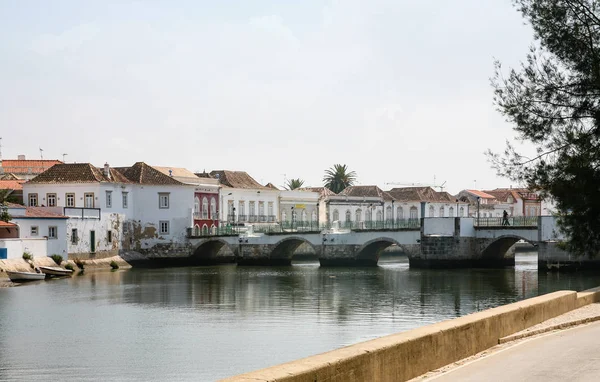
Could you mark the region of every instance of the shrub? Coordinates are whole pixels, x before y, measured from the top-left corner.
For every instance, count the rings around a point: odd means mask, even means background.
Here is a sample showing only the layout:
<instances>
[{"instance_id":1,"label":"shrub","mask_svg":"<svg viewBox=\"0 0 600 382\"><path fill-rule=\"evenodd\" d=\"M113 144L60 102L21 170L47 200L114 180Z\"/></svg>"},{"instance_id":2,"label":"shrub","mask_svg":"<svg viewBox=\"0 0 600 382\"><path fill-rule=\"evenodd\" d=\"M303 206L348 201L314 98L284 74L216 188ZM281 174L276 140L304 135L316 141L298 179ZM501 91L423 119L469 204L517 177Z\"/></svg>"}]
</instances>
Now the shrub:
<instances>
[{"instance_id":1,"label":"shrub","mask_svg":"<svg viewBox=\"0 0 600 382\"><path fill-rule=\"evenodd\" d=\"M25 253L24 251L22 258L23 256L23 259L27 261L32 260L33 257L32 254L26 251Z\"/></svg>"},{"instance_id":2,"label":"shrub","mask_svg":"<svg viewBox=\"0 0 600 382\"><path fill-rule=\"evenodd\" d=\"M84 266L85 262L84 261L79 259L75 259L74 261L78 268L82 270L84 270Z\"/></svg>"},{"instance_id":3,"label":"shrub","mask_svg":"<svg viewBox=\"0 0 600 382\"><path fill-rule=\"evenodd\" d=\"M117 262L113 260L113 261L110 262L110 267L114 270L119 268L119 266Z\"/></svg>"},{"instance_id":4,"label":"shrub","mask_svg":"<svg viewBox=\"0 0 600 382\"><path fill-rule=\"evenodd\" d=\"M65 269L73 271L74 269L73 265L69 263L68 262L65 266Z\"/></svg>"},{"instance_id":5,"label":"shrub","mask_svg":"<svg viewBox=\"0 0 600 382\"><path fill-rule=\"evenodd\" d=\"M54 255L50 256L54 261L57 265L61 265L61 264L63 260L62 256L56 254L52 254Z\"/></svg>"}]
</instances>

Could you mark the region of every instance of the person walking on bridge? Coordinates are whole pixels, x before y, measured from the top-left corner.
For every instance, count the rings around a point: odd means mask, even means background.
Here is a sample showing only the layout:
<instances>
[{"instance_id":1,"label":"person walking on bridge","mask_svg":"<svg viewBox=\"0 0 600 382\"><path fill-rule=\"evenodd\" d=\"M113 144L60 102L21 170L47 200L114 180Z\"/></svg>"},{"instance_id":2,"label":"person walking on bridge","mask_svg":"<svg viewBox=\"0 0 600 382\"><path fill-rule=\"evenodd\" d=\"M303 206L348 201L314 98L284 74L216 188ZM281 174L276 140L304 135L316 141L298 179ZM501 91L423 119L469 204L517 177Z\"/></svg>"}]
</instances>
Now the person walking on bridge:
<instances>
[{"instance_id":1,"label":"person walking on bridge","mask_svg":"<svg viewBox=\"0 0 600 382\"><path fill-rule=\"evenodd\" d=\"M509 226L508 214L506 210L505 211L504 209L503 214L502 226Z\"/></svg>"}]
</instances>

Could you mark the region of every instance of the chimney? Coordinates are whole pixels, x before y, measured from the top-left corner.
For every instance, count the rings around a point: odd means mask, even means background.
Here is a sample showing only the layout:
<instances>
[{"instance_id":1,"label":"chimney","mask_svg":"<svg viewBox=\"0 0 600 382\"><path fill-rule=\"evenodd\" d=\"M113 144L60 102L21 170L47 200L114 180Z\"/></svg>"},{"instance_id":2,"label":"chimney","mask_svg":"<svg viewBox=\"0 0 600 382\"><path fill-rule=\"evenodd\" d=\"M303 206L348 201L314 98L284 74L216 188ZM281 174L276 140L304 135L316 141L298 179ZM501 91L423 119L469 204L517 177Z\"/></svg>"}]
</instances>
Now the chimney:
<instances>
[{"instance_id":1,"label":"chimney","mask_svg":"<svg viewBox=\"0 0 600 382\"><path fill-rule=\"evenodd\" d=\"M110 172L110 168L108 163L105 163L104 166L104 176L108 179L110 180L111 179Z\"/></svg>"},{"instance_id":2,"label":"chimney","mask_svg":"<svg viewBox=\"0 0 600 382\"><path fill-rule=\"evenodd\" d=\"M24 155L18 155L18 160L26 160L26 156Z\"/></svg>"},{"instance_id":3,"label":"chimney","mask_svg":"<svg viewBox=\"0 0 600 382\"><path fill-rule=\"evenodd\" d=\"M169 168L169 176L172 177L173 177L172 172L171 168L170 170Z\"/></svg>"}]
</instances>

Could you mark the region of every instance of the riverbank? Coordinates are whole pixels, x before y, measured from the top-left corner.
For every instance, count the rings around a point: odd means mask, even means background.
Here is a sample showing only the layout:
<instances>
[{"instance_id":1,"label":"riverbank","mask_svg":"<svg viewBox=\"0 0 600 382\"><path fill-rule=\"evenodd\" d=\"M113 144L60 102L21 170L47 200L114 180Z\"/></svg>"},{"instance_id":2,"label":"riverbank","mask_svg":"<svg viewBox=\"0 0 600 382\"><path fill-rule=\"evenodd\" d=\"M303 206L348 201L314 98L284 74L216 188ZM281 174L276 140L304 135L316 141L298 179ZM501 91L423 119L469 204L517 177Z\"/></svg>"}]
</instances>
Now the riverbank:
<instances>
[{"instance_id":1,"label":"riverbank","mask_svg":"<svg viewBox=\"0 0 600 382\"><path fill-rule=\"evenodd\" d=\"M11 282L6 272L6 271L25 272L31 272L35 267L46 266L53 267L57 266L53 259L49 257L34 257L30 262L23 259L18 259L0 260L0 288L5 287L11 287L17 285ZM131 268L131 265L119 256L105 258L84 260L84 265L85 271L89 271L111 269L110 265L114 260L119 266L119 268ZM74 260L63 261L61 265L63 267L67 264L71 264L75 270L79 269Z\"/></svg>"},{"instance_id":2,"label":"riverbank","mask_svg":"<svg viewBox=\"0 0 600 382\"><path fill-rule=\"evenodd\" d=\"M560 291L536 297L401 333L383 337L291 362L226 379L223 381L287 381L291 382L340 380L355 381L363 380L378 381L405 381L462 361L494 347L511 336L518 338L567 325L566 321L578 323L591 321L598 313L596 305L591 309L586 306L600 301L600 289L596 288L585 292Z\"/></svg>"}]
</instances>

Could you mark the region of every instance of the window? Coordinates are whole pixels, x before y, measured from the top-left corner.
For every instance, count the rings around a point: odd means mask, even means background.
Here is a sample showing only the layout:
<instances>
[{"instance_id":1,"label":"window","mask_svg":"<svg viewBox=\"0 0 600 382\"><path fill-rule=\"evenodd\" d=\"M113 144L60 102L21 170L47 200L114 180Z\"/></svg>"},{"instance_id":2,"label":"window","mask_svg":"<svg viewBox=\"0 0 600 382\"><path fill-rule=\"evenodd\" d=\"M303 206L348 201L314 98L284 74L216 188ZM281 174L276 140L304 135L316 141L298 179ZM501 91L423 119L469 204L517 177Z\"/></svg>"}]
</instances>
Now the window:
<instances>
[{"instance_id":1,"label":"window","mask_svg":"<svg viewBox=\"0 0 600 382\"><path fill-rule=\"evenodd\" d=\"M312 221L315 222L317 221L317 213L318 212L314 211L312 213Z\"/></svg>"},{"instance_id":2,"label":"window","mask_svg":"<svg viewBox=\"0 0 600 382\"><path fill-rule=\"evenodd\" d=\"M217 212L216 214L217 209L216 200L213 196L211 199L211 207L210 211L211 215L211 219L215 220L216 218L217 220Z\"/></svg>"},{"instance_id":3,"label":"window","mask_svg":"<svg viewBox=\"0 0 600 382\"><path fill-rule=\"evenodd\" d=\"M370 222L372 219L372 211L369 207L369 209L365 210L365 221Z\"/></svg>"},{"instance_id":4,"label":"window","mask_svg":"<svg viewBox=\"0 0 600 382\"><path fill-rule=\"evenodd\" d=\"M305 209L302 210L301 220L302 222L306 222L307 220L307 213Z\"/></svg>"},{"instance_id":5,"label":"window","mask_svg":"<svg viewBox=\"0 0 600 382\"><path fill-rule=\"evenodd\" d=\"M362 221L362 211L361 209L357 209L355 213L355 221L358 222Z\"/></svg>"},{"instance_id":6,"label":"window","mask_svg":"<svg viewBox=\"0 0 600 382\"><path fill-rule=\"evenodd\" d=\"M66 207L75 207L75 194L73 193L66 193L65 195L66 203Z\"/></svg>"},{"instance_id":7,"label":"window","mask_svg":"<svg viewBox=\"0 0 600 382\"><path fill-rule=\"evenodd\" d=\"M376 215L376 220L379 221L383 221L383 212L381 210L377 210Z\"/></svg>"},{"instance_id":8,"label":"window","mask_svg":"<svg viewBox=\"0 0 600 382\"><path fill-rule=\"evenodd\" d=\"M350 210L347 210L345 214L345 220L347 223L351 222L351 214Z\"/></svg>"},{"instance_id":9,"label":"window","mask_svg":"<svg viewBox=\"0 0 600 382\"><path fill-rule=\"evenodd\" d=\"M259 211L259 215L262 216L264 215L264 202L260 201L259 200L258 207Z\"/></svg>"},{"instance_id":10,"label":"window","mask_svg":"<svg viewBox=\"0 0 600 382\"><path fill-rule=\"evenodd\" d=\"M287 220L287 215L285 211L285 210L281 212L281 218L282 222L286 222Z\"/></svg>"},{"instance_id":11,"label":"window","mask_svg":"<svg viewBox=\"0 0 600 382\"><path fill-rule=\"evenodd\" d=\"M393 207L389 206L386 208L386 212L385 212L387 220L391 220L393 219L392 214L392 208Z\"/></svg>"},{"instance_id":12,"label":"window","mask_svg":"<svg viewBox=\"0 0 600 382\"><path fill-rule=\"evenodd\" d=\"M194 214L196 217L200 215L200 201L198 197L196 196L194 200Z\"/></svg>"},{"instance_id":13,"label":"window","mask_svg":"<svg viewBox=\"0 0 600 382\"><path fill-rule=\"evenodd\" d=\"M460 215L461 217L464 216L464 207L460 207L460 208L459 212L460 210Z\"/></svg>"},{"instance_id":14,"label":"window","mask_svg":"<svg viewBox=\"0 0 600 382\"><path fill-rule=\"evenodd\" d=\"M434 207L432 206L430 206L429 211L429 217L433 217L435 216Z\"/></svg>"},{"instance_id":15,"label":"window","mask_svg":"<svg viewBox=\"0 0 600 382\"><path fill-rule=\"evenodd\" d=\"M78 240L78 230L76 229L72 229L71 234L71 244L77 244Z\"/></svg>"},{"instance_id":16,"label":"window","mask_svg":"<svg viewBox=\"0 0 600 382\"><path fill-rule=\"evenodd\" d=\"M112 243L112 232L113 231L109 230L107 232L107 241L108 243Z\"/></svg>"},{"instance_id":17,"label":"window","mask_svg":"<svg viewBox=\"0 0 600 382\"><path fill-rule=\"evenodd\" d=\"M454 209L455 208L451 207L449 209L449 215L450 217L454 217Z\"/></svg>"},{"instance_id":18,"label":"window","mask_svg":"<svg viewBox=\"0 0 600 382\"><path fill-rule=\"evenodd\" d=\"M160 234L164 234L168 235L170 226L169 221L160 221L159 224L159 230Z\"/></svg>"},{"instance_id":19,"label":"window","mask_svg":"<svg viewBox=\"0 0 600 382\"><path fill-rule=\"evenodd\" d=\"M106 191L106 208L112 208L112 191Z\"/></svg>"},{"instance_id":20,"label":"window","mask_svg":"<svg viewBox=\"0 0 600 382\"><path fill-rule=\"evenodd\" d=\"M254 201L250 201L249 204L249 212L250 216L255 216L256 214L255 207L255 203Z\"/></svg>"},{"instance_id":21,"label":"window","mask_svg":"<svg viewBox=\"0 0 600 382\"><path fill-rule=\"evenodd\" d=\"M235 216L234 215L235 212L234 207L234 202L233 200L229 200L228 203L228 212L229 220L233 220Z\"/></svg>"},{"instance_id":22,"label":"window","mask_svg":"<svg viewBox=\"0 0 600 382\"><path fill-rule=\"evenodd\" d=\"M47 206L50 207L55 207L57 198L55 193L50 193L46 195Z\"/></svg>"},{"instance_id":23,"label":"window","mask_svg":"<svg viewBox=\"0 0 600 382\"><path fill-rule=\"evenodd\" d=\"M49 226L48 229L48 238L51 239L57 239L57 227L55 226Z\"/></svg>"},{"instance_id":24,"label":"window","mask_svg":"<svg viewBox=\"0 0 600 382\"><path fill-rule=\"evenodd\" d=\"M29 206L34 207L38 206L38 194L36 193L31 193L33 194L29 194Z\"/></svg>"},{"instance_id":25,"label":"window","mask_svg":"<svg viewBox=\"0 0 600 382\"><path fill-rule=\"evenodd\" d=\"M208 227L205 223L202 228L202 234L206 236L206 234L207 236L209 232L208 231Z\"/></svg>"},{"instance_id":26,"label":"window","mask_svg":"<svg viewBox=\"0 0 600 382\"><path fill-rule=\"evenodd\" d=\"M38 231L39 233L38 226L31 226L30 229L30 235L33 236L38 236Z\"/></svg>"},{"instance_id":27,"label":"window","mask_svg":"<svg viewBox=\"0 0 600 382\"><path fill-rule=\"evenodd\" d=\"M442 206L441 206L439 211L440 215L438 216L442 217L445 217L445 208Z\"/></svg>"},{"instance_id":28,"label":"window","mask_svg":"<svg viewBox=\"0 0 600 382\"><path fill-rule=\"evenodd\" d=\"M128 192L122 192L122 207L125 209L129 208L128 207Z\"/></svg>"},{"instance_id":29,"label":"window","mask_svg":"<svg viewBox=\"0 0 600 382\"><path fill-rule=\"evenodd\" d=\"M404 219L403 212L403 208L401 207L397 207L397 210L396 219L400 220Z\"/></svg>"},{"instance_id":30,"label":"window","mask_svg":"<svg viewBox=\"0 0 600 382\"><path fill-rule=\"evenodd\" d=\"M84 196L84 207L87 208L94 208L94 194L92 193L85 193Z\"/></svg>"},{"instance_id":31,"label":"window","mask_svg":"<svg viewBox=\"0 0 600 382\"><path fill-rule=\"evenodd\" d=\"M418 219L418 209L414 206L412 207L411 207L409 212L410 214L410 219Z\"/></svg>"},{"instance_id":32,"label":"window","mask_svg":"<svg viewBox=\"0 0 600 382\"><path fill-rule=\"evenodd\" d=\"M194 236L200 236L200 229L199 225L196 224L194 227Z\"/></svg>"},{"instance_id":33,"label":"window","mask_svg":"<svg viewBox=\"0 0 600 382\"><path fill-rule=\"evenodd\" d=\"M274 206L273 202L268 202L268 214L269 216L273 216L274 214Z\"/></svg>"},{"instance_id":34,"label":"window","mask_svg":"<svg viewBox=\"0 0 600 382\"><path fill-rule=\"evenodd\" d=\"M244 220L246 220L245 215L245 201L241 201L241 199L238 203L238 215L239 219Z\"/></svg>"},{"instance_id":35,"label":"window","mask_svg":"<svg viewBox=\"0 0 600 382\"><path fill-rule=\"evenodd\" d=\"M202 200L202 219L208 219L209 215L208 211L209 211L208 199L205 196Z\"/></svg>"},{"instance_id":36,"label":"window","mask_svg":"<svg viewBox=\"0 0 600 382\"><path fill-rule=\"evenodd\" d=\"M169 207L169 193L159 193L159 208L164 209L168 209Z\"/></svg>"},{"instance_id":37,"label":"window","mask_svg":"<svg viewBox=\"0 0 600 382\"><path fill-rule=\"evenodd\" d=\"M338 221L339 219L339 213L337 209L336 208L333 212L333 221Z\"/></svg>"}]
</instances>

